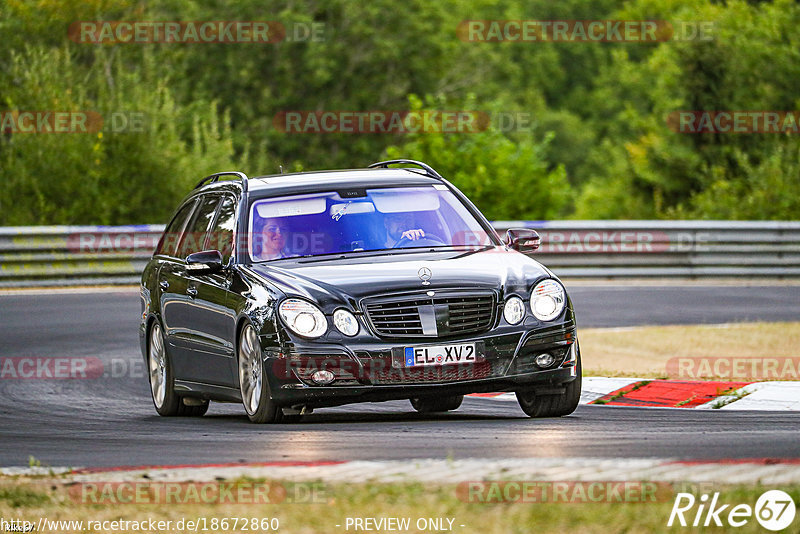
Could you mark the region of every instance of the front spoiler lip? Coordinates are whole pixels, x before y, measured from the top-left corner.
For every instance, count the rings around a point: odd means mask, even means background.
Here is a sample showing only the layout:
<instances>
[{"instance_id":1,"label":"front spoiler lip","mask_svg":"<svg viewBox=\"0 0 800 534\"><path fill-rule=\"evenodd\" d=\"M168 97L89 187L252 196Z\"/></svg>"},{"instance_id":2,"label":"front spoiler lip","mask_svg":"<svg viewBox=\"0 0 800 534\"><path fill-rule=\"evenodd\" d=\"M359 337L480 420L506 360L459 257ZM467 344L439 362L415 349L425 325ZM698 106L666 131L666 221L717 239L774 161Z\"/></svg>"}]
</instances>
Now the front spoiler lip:
<instances>
[{"instance_id":1,"label":"front spoiler lip","mask_svg":"<svg viewBox=\"0 0 800 534\"><path fill-rule=\"evenodd\" d=\"M325 387L308 386L300 384L270 384L273 401L282 406L296 406L323 407L362 402L375 402L406 399L419 396L434 395L465 395L473 393L505 392L514 391L523 388L544 389L556 389L576 379L573 373L575 367L563 367L557 369L497 377L449 382L377 385L331 386Z\"/></svg>"}]
</instances>

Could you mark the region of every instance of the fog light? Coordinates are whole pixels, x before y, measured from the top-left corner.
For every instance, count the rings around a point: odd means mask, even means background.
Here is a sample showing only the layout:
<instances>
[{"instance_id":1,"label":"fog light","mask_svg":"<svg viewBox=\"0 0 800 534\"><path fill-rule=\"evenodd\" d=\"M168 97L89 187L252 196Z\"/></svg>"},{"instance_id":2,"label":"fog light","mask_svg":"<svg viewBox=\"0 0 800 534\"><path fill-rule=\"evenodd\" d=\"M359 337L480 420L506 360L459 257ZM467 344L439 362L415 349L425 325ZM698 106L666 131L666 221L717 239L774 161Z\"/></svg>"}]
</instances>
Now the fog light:
<instances>
[{"instance_id":1,"label":"fog light","mask_svg":"<svg viewBox=\"0 0 800 534\"><path fill-rule=\"evenodd\" d=\"M320 370L313 373L311 378L316 384L325 385L330 383L334 381L334 375L331 371L325 370Z\"/></svg>"},{"instance_id":2,"label":"fog light","mask_svg":"<svg viewBox=\"0 0 800 534\"><path fill-rule=\"evenodd\" d=\"M550 367L554 363L555 359L551 354L547 353L542 353L537 356L535 360L536 365L542 368Z\"/></svg>"}]
</instances>

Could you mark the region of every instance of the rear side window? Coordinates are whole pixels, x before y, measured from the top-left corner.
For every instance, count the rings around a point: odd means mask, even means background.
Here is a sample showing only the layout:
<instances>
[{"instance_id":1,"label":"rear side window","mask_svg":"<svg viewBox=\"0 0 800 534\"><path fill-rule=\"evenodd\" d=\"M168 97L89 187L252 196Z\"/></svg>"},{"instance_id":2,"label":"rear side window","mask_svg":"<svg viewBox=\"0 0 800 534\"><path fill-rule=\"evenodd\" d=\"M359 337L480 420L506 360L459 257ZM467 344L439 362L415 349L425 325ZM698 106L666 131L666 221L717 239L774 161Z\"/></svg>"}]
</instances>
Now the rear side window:
<instances>
[{"instance_id":1,"label":"rear side window","mask_svg":"<svg viewBox=\"0 0 800 534\"><path fill-rule=\"evenodd\" d=\"M192 200L181 207L176 215L166 229L157 246L155 254L160 255L175 256L175 252L189 217L192 212L192 208L196 205L196 200Z\"/></svg>"},{"instance_id":2,"label":"rear side window","mask_svg":"<svg viewBox=\"0 0 800 534\"><path fill-rule=\"evenodd\" d=\"M222 253L223 259L223 263L227 263L232 253L234 231L236 220L236 203L234 198L226 195L223 200L213 228L209 235L209 241L206 247L210 250L218 250Z\"/></svg>"},{"instance_id":3,"label":"rear side window","mask_svg":"<svg viewBox=\"0 0 800 534\"><path fill-rule=\"evenodd\" d=\"M181 258L185 258L190 254L204 250L205 239L215 214L219 199L217 195L207 195L201 198L200 204L182 237L178 250L177 257Z\"/></svg>"}]
</instances>

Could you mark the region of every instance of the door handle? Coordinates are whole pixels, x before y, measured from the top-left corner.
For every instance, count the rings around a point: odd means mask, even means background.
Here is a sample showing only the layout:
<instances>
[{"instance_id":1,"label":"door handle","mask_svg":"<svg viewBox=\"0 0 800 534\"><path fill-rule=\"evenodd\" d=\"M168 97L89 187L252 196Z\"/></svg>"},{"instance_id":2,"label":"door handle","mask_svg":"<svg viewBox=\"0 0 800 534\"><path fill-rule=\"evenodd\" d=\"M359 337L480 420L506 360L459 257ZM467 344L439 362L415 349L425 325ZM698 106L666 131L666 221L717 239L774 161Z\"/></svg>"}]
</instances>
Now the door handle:
<instances>
[{"instance_id":1,"label":"door handle","mask_svg":"<svg viewBox=\"0 0 800 534\"><path fill-rule=\"evenodd\" d=\"M167 280L163 279L161 281L160 279L159 285L162 290L167 290L169 286L169 282Z\"/></svg>"},{"instance_id":2,"label":"door handle","mask_svg":"<svg viewBox=\"0 0 800 534\"><path fill-rule=\"evenodd\" d=\"M191 297L196 297L196 296L198 292L197 288L194 286L189 286L187 289L187 294Z\"/></svg>"}]
</instances>

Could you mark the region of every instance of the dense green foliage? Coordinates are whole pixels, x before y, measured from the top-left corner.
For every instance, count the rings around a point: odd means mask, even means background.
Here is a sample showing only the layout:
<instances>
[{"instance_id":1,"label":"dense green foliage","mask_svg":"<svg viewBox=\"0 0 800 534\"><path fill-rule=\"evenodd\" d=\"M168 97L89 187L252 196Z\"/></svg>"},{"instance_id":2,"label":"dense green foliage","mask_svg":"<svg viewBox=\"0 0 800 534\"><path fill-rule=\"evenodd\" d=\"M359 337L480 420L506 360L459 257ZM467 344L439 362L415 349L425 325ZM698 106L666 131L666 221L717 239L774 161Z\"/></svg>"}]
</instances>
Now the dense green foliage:
<instances>
[{"instance_id":1,"label":"dense green foliage","mask_svg":"<svg viewBox=\"0 0 800 534\"><path fill-rule=\"evenodd\" d=\"M800 4L786 0L709 2L700 0L564 1L411 0L407 2L334 0L276 1L253 0L196 2L188 0L1 0L0 9L0 113L17 110L94 111L105 117L103 131L86 133L0 133L0 225L162 222L193 183L210 172L237 168L251 175L276 173L279 165L291 169L359 167L388 156L426 160L465 191L491 219L598 218L674 218L795 219L800 211L800 134L679 134L668 126L667 115L678 110L798 110L800 102ZM465 42L456 30L463 19L516 20L521 19L713 21L711 39L651 43L527 42ZM321 25L324 39L255 44L146 43L94 44L71 41L67 28L80 21L165 21L242 20ZM532 117L531 127L505 131L493 125L478 133L286 133L274 125L275 115L288 110L464 110ZM111 115L140 112L147 119L140 131L112 132Z\"/></svg>"}]
</instances>

